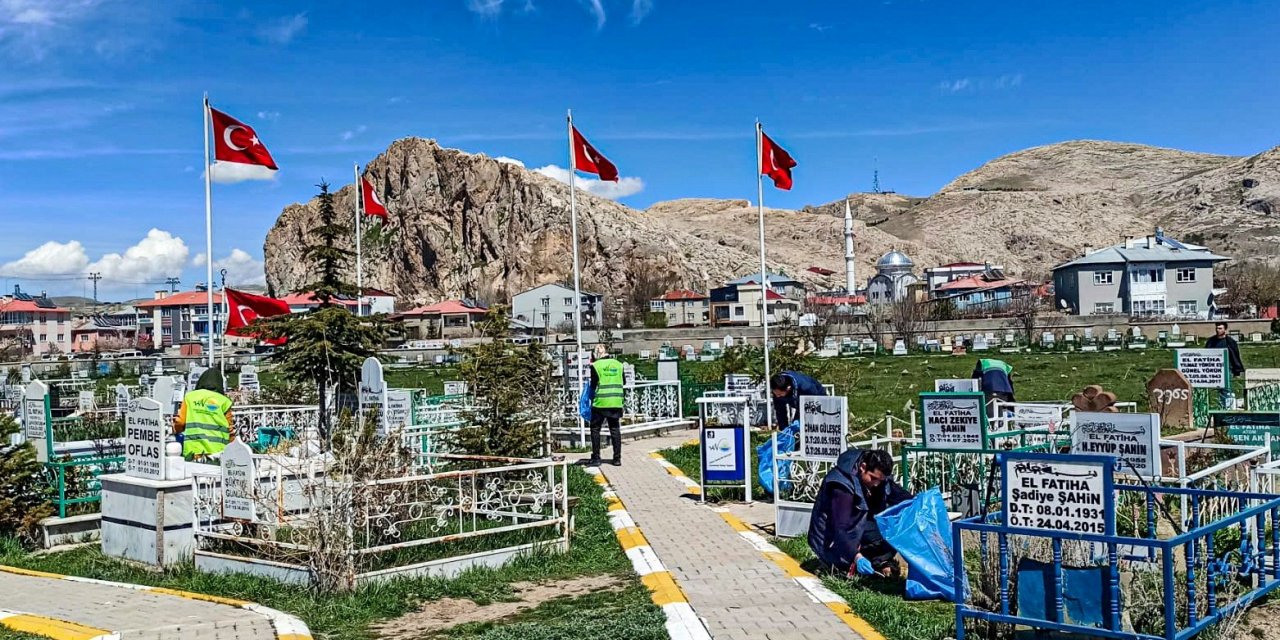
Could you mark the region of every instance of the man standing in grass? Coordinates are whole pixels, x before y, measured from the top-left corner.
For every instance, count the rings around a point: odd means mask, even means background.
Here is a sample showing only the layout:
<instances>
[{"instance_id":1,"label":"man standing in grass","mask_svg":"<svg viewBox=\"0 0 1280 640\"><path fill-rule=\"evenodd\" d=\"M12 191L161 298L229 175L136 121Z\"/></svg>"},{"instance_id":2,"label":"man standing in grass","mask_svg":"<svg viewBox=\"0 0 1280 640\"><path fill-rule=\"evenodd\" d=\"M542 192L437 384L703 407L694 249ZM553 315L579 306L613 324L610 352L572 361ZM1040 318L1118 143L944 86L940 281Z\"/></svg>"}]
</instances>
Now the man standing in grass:
<instances>
[{"instance_id":1,"label":"man standing in grass","mask_svg":"<svg viewBox=\"0 0 1280 640\"><path fill-rule=\"evenodd\" d=\"M849 449L840 456L821 484L811 515L808 537L809 544L817 557L828 569L849 575L876 575L888 577L897 573L896 551L881 535L874 517L889 507L912 499L913 495L901 487L892 479L893 459L887 451Z\"/></svg>"},{"instance_id":2,"label":"man standing in grass","mask_svg":"<svg viewBox=\"0 0 1280 640\"><path fill-rule=\"evenodd\" d=\"M1206 341L1205 348L1210 349L1226 349L1228 356L1228 362L1232 377L1237 378L1245 374L1245 368L1242 362L1237 341L1228 335L1228 323L1220 321L1215 324L1215 335ZM1235 399L1232 389L1229 385L1218 390L1221 407L1225 410L1234 409Z\"/></svg>"}]
</instances>

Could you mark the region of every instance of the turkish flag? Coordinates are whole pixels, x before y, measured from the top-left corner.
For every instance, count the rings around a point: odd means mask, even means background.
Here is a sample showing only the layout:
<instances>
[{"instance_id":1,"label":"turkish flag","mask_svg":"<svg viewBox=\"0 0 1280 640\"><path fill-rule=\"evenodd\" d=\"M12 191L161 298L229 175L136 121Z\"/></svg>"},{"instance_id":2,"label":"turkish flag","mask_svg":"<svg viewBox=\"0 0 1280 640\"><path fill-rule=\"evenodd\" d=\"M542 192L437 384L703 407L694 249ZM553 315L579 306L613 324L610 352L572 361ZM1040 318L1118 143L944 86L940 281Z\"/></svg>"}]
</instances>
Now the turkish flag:
<instances>
[{"instance_id":1,"label":"turkish flag","mask_svg":"<svg viewBox=\"0 0 1280 640\"><path fill-rule=\"evenodd\" d=\"M224 113L209 107L209 111L213 127L213 134L215 145L215 159L219 161L262 166L272 170L279 170L273 159L252 128Z\"/></svg>"},{"instance_id":2,"label":"turkish flag","mask_svg":"<svg viewBox=\"0 0 1280 640\"><path fill-rule=\"evenodd\" d=\"M619 177L616 166L595 149L580 133L575 127L571 127L572 142L574 155L574 169L588 173L597 174L602 181L618 181Z\"/></svg>"},{"instance_id":3,"label":"turkish flag","mask_svg":"<svg viewBox=\"0 0 1280 640\"><path fill-rule=\"evenodd\" d=\"M761 128L760 133L760 140L761 174L769 176L773 181L776 188L783 190L790 190L793 184L791 169L798 165L790 155L767 136Z\"/></svg>"},{"instance_id":4,"label":"turkish flag","mask_svg":"<svg viewBox=\"0 0 1280 640\"><path fill-rule=\"evenodd\" d=\"M292 312L287 303L278 299L246 293L228 288L224 290L228 313L228 317L225 333L230 336L249 337L256 337L248 327L256 319L288 314ZM268 344L278 345L285 343L285 338L263 341Z\"/></svg>"},{"instance_id":5,"label":"turkish flag","mask_svg":"<svg viewBox=\"0 0 1280 640\"><path fill-rule=\"evenodd\" d=\"M361 186L363 201L363 211L365 215L382 217L385 221L388 215L385 207L378 197L371 183L366 179L361 177Z\"/></svg>"}]
</instances>

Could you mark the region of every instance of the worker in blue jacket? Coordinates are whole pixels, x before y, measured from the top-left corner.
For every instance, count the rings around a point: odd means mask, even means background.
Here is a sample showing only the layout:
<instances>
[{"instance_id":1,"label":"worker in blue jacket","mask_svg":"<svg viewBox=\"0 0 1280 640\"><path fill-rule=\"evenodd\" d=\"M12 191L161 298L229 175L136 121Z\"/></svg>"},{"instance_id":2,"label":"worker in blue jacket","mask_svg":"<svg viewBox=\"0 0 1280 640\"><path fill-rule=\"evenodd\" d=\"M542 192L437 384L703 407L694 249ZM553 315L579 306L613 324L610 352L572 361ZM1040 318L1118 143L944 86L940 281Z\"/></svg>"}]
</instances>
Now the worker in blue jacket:
<instances>
[{"instance_id":1,"label":"worker in blue jacket","mask_svg":"<svg viewBox=\"0 0 1280 640\"><path fill-rule=\"evenodd\" d=\"M800 411L799 396L827 396L826 390L817 380L805 374L794 371L785 371L772 376L770 383L773 399L773 405L776 418L775 427L781 429L791 424L792 420L798 420ZM791 411L794 410L794 418Z\"/></svg>"},{"instance_id":2,"label":"worker in blue jacket","mask_svg":"<svg viewBox=\"0 0 1280 640\"><path fill-rule=\"evenodd\" d=\"M808 537L810 547L821 562L828 568L848 575L877 575L887 577L897 574L896 551L881 535L874 517L889 507L913 499L913 495L901 487L892 479L893 459L887 451L850 449L839 457L836 464L823 479L811 515Z\"/></svg>"}]
</instances>

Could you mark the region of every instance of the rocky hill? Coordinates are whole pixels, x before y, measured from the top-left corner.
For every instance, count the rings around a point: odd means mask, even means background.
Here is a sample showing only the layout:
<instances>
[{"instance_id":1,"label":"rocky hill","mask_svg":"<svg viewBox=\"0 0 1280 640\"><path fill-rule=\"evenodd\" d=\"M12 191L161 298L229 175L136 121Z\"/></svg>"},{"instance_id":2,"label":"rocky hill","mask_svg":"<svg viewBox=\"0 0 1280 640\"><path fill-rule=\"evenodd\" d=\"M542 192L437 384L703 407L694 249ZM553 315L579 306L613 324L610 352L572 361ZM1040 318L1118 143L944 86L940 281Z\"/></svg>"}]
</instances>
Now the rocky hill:
<instances>
[{"instance_id":1,"label":"rocky hill","mask_svg":"<svg viewBox=\"0 0 1280 640\"><path fill-rule=\"evenodd\" d=\"M960 176L928 199L892 194L852 194L859 279L865 282L875 258L896 247L911 256L919 267L961 260L990 261L1026 277L1045 277L1052 265L1079 254L1083 246L1102 246L1149 233L1159 224L1171 235L1202 243L1236 258L1275 259L1280 255L1280 149L1245 158L1210 155L1115 142L1075 141L1033 148L1003 156ZM571 273L568 188L564 184L511 164L442 147L429 140L411 138L398 141L369 165L369 174L391 212L389 241L366 257L365 282L417 303L460 295L496 300L533 285L567 279ZM580 191L578 198L584 284L616 297L678 284L702 290L758 268L757 211L745 200L684 199L658 203L641 212ZM843 284L842 200L797 211L769 209L766 213L770 266L821 287ZM267 282L277 291L295 288L308 279L300 254L305 230L315 225L316 201L287 207L265 240ZM349 185L336 192L339 218L351 220L355 190ZM805 270L813 265L838 272L831 280Z\"/></svg>"}]
</instances>

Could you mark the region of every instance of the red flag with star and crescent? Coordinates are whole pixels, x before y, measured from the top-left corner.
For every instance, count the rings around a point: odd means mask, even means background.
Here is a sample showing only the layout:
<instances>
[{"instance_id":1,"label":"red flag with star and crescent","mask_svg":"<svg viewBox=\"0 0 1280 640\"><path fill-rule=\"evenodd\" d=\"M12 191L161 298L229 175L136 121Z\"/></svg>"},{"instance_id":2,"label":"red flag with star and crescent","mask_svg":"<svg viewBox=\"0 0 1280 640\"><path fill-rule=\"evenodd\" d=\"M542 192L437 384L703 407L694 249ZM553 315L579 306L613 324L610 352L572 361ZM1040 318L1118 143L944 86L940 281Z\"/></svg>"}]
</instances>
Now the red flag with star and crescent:
<instances>
[{"instance_id":1,"label":"red flag with star and crescent","mask_svg":"<svg viewBox=\"0 0 1280 640\"><path fill-rule=\"evenodd\" d=\"M247 337L256 337L255 332L248 327L257 319L292 313L288 304L282 300L248 293L227 288L225 292L228 314L225 333L230 336ZM274 340L262 340L267 344L278 345L286 343L284 338Z\"/></svg>"},{"instance_id":2,"label":"red flag with star and crescent","mask_svg":"<svg viewBox=\"0 0 1280 640\"><path fill-rule=\"evenodd\" d=\"M574 155L574 169L588 173L597 174L602 181L619 181L619 175L616 166L606 158L589 143L575 127L571 127L572 142Z\"/></svg>"},{"instance_id":3,"label":"red flag with star and crescent","mask_svg":"<svg viewBox=\"0 0 1280 640\"><path fill-rule=\"evenodd\" d=\"M790 190L793 185L791 169L798 165L789 154L766 135L761 128L760 133L760 142L761 174L768 176L772 179L776 188L783 190Z\"/></svg>"},{"instance_id":4,"label":"red flag with star and crescent","mask_svg":"<svg viewBox=\"0 0 1280 640\"><path fill-rule=\"evenodd\" d=\"M373 186L368 179L361 177L361 185L363 201L363 210L365 215L381 217L385 221L388 216L387 210L379 198Z\"/></svg>"},{"instance_id":5,"label":"red flag with star and crescent","mask_svg":"<svg viewBox=\"0 0 1280 640\"><path fill-rule=\"evenodd\" d=\"M215 157L216 161L261 166L274 171L279 169L271 155L251 127L224 113L209 107L209 111L213 127L213 135L215 146Z\"/></svg>"}]
</instances>

